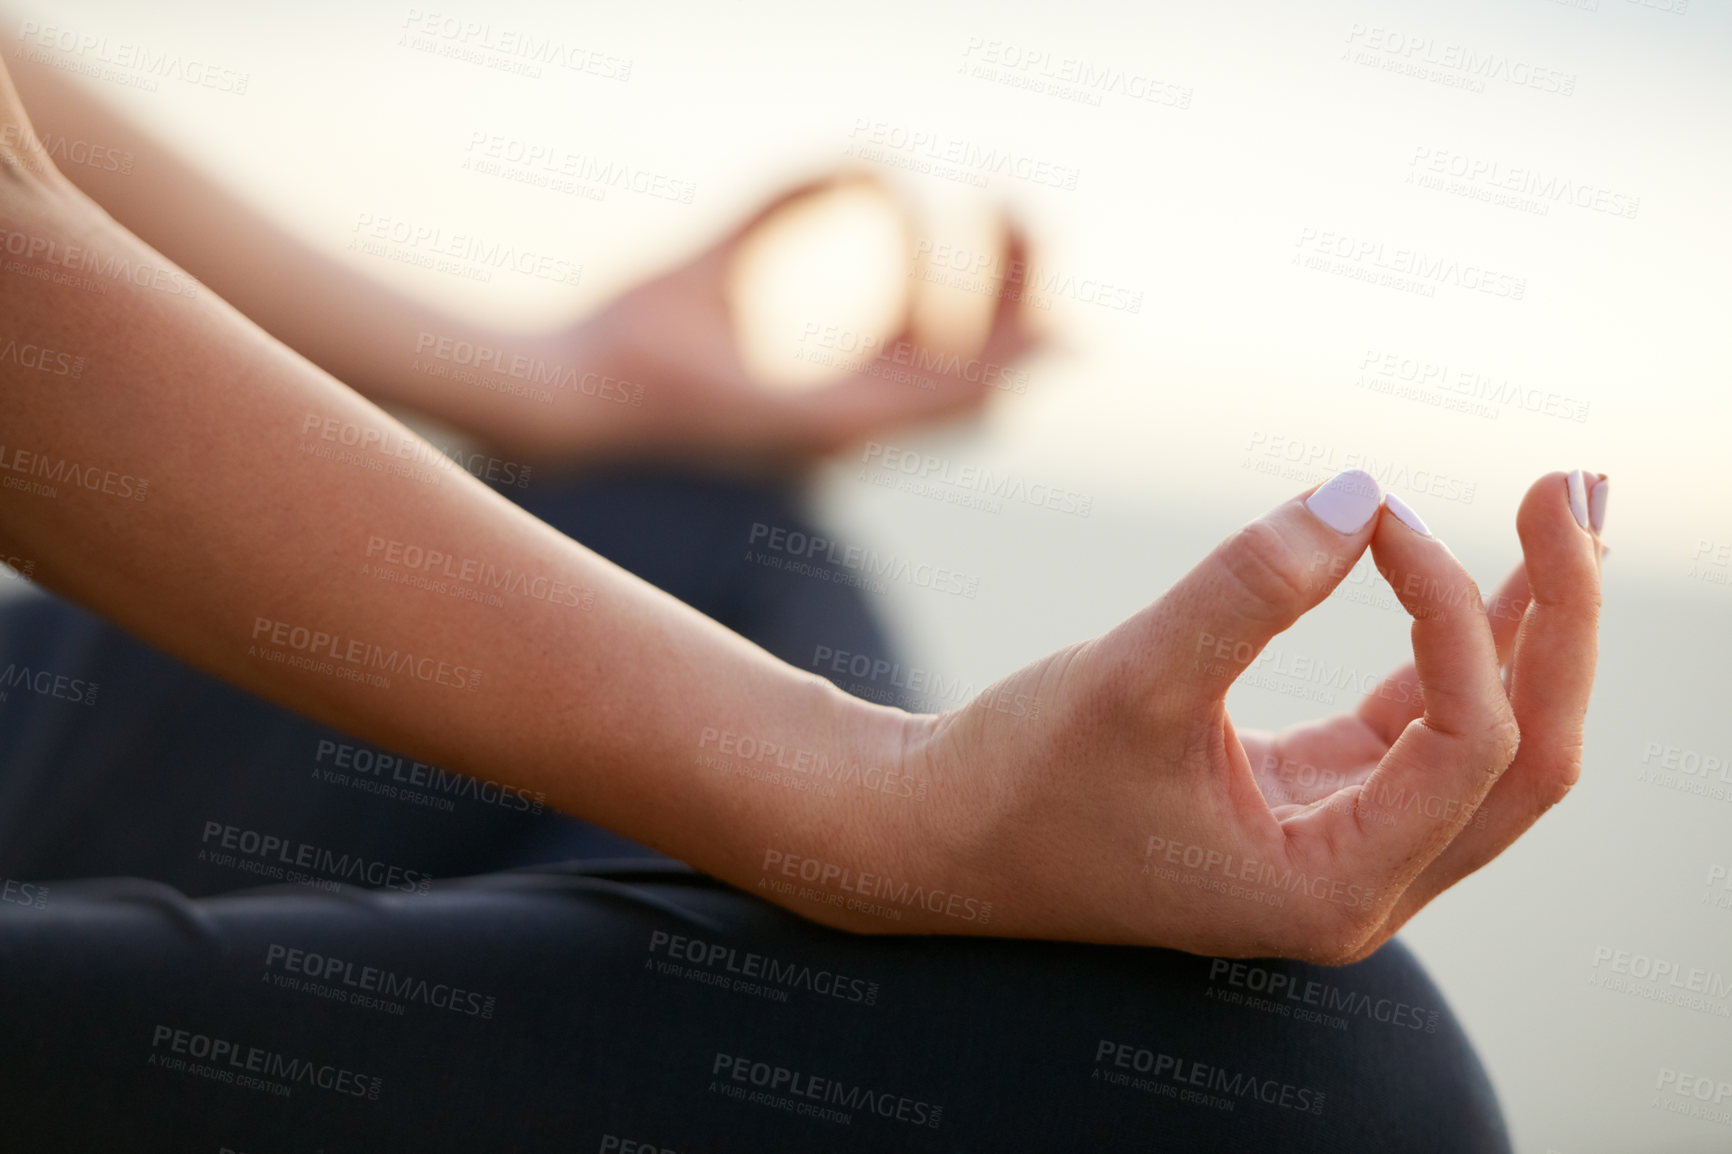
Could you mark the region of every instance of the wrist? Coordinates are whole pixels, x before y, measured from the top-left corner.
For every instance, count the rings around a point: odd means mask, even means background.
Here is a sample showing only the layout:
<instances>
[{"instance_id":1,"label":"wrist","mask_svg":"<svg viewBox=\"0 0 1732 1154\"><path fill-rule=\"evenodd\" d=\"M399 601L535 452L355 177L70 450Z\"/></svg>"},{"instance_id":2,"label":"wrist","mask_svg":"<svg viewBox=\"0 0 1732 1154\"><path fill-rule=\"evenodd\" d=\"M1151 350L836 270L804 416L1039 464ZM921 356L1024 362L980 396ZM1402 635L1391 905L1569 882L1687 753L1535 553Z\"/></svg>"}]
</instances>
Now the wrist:
<instances>
[{"instance_id":1,"label":"wrist","mask_svg":"<svg viewBox=\"0 0 1732 1154\"><path fill-rule=\"evenodd\" d=\"M984 934L993 932L993 897L966 868L967 815L956 812L959 791L941 768L940 751L949 745L940 737L953 716L909 713L843 696L857 772L849 775L855 797L848 806L847 837L833 839L846 853L826 862L817 879L820 894L808 900L828 902L826 922L862 934Z\"/></svg>"},{"instance_id":2,"label":"wrist","mask_svg":"<svg viewBox=\"0 0 1732 1154\"><path fill-rule=\"evenodd\" d=\"M633 424L632 411L642 404L642 383L628 378L619 339L603 312L544 333L518 338L515 345L524 352L526 384L534 393L515 408L511 449L533 464L557 467L577 462L615 458L622 433Z\"/></svg>"},{"instance_id":3,"label":"wrist","mask_svg":"<svg viewBox=\"0 0 1732 1154\"><path fill-rule=\"evenodd\" d=\"M380 366L352 381L376 401L406 405L475 438L491 450L528 465L552 465L585 455L586 441L594 437L596 400L612 399L623 391L617 385L605 387L602 382L613 375L602 329L588 320L545 332L514 332L444 320L422 323L414 338L414 356L400 369Z\"/></svg>"},{"instance_id":4,"label":"wrist","mask_svg":"<svg viewBox=\"0 0 1732 1154\"><path fill-rule=\"evenodd\" d=\"M860 933L966 933L989 916L980 897L958 882L942 833L947 827L944 794L930 773L925 752L935 718L877 705L851 696L810 675L789 701L803 721L800 740L779 742L772 734L750 751L739 740L726 765L732 790L749 786L761 804L752 806L754 819L737 827L745 837L736 844L731 881L804 917L837 928ZM751 767L737 766L743 755Z\"/></svg>"}]
</instances>

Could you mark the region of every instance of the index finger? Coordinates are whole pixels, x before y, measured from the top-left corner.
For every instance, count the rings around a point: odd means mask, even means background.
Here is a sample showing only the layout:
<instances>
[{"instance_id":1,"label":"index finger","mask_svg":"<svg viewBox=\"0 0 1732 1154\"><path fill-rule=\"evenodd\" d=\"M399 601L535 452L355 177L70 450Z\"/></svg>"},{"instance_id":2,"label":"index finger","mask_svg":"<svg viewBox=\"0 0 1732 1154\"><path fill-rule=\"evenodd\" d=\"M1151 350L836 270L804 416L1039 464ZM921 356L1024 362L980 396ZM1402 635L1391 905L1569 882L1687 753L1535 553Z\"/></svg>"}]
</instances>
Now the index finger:
<instances>
[{"instance_id":1,"label":"index finger","mask_svg":"<svg viewBox=\"0 0 1732 1154\"><path fill-rule=\"evenodd\" d=\"M899 331L884 342L875 356L827 386L792 399L791 405L809 440L827 446L841 446L895 426L944 417L979 405L994 388L1016 391L1021 381L1012 366L1040 343L1029 327L1022 290L1027 268L1027 237L1015 219L1008 222L1004 249L999 259L1002 267L989 329L980 345L961 354L936 344L924 343L911 314Z\"/></svg>"}]
</instances>

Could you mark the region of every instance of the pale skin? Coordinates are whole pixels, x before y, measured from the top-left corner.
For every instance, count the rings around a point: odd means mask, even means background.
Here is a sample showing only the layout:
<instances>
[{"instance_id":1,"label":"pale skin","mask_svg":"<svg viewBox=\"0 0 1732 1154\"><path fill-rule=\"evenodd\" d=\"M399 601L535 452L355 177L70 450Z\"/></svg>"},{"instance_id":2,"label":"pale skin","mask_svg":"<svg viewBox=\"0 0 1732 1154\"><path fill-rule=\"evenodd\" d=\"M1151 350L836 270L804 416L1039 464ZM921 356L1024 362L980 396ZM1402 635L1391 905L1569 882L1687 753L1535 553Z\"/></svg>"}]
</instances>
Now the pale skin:
<instances>
[{"instance_id":1,"label":"pale skin","mask_svg":"<svg viewBox=\"0 0 1732 1154\"><path fill-rule=\"evenodd\" d=\"M420 477L380 470L419 452L413 434L331 373L394 399L384 367L332 335L297 353L295 307L261 303L282 343L211 290L184 296L85 271L105 292L30 275L67 268L68 248L173 269L33 149L34 133L6 77L0 119L15 126L0 175L0 240L25 247L0 274L0 335L87 358L78 381L0 361L1 476L18 476L16 451L151 481L143 501L63 482L55 495L0 488L0 548L36 562L35 579L190 663L299 712L422 759L545 794L550 802L823 923L858 932L986 934L1161 946L1231 956L1284 956L1337 964L1368 956L1431 899L1496 856L1564 795L1580 773L1583 727L1596 657L1600 543L1572 514L1563 473L1537 479L1515 517L1524 561L1487 612L1470 577L1446 546L1381 508L1350 534L1331 529L1297 496L1226 540L1176 585L1122 625L1025 668L958 711L922 716L864 703L778 660L569 540L455 468ZM1234 672L1327 594L1367 548L1413 617L1414 664L1396 672L1352 714L1270 736L1237 731L1223 704ZM714 432L716 455L801 456L943 408L932 398L884 400L894 386L862 374L756 434L725 423ZM378 539L441 550L585 592L583 607L515 593L496 606L424 593L360 573ZM588 430L576 404L565 435L536 441L509 417L460 418L474 397L413 399L483 435L557 456L668 451L707 442L704 423L684 420ZM608 320L654 380L680 380L691 366L654 365L640 350L658 320L703 328L716 251L693 262L694 292L661 287L624 300ZM823 795L716 768L751 768L739 738L789 751L786 764L847 763L878 771ZM426 659L381 687L345 678L353 641ZM260 653L298 654L295 629L327 637L322 669L299 668ZM1011 356L1028 342L1012 309L1001 309L988 345ZM351 279L306 265L307 282L363 300ZM753 387L736 378L684 386L709 397ZM965 382L951 382L945 412L979 402ZM437 671L437 665L481 673L467 689ZM392 321L399 337L426 324L412 311ZM1298 761L1330 772L1300 780L1282 769ZM1041 703L1036 716L1003 708L1018 697Z\"/></svg>"}]
</instances>

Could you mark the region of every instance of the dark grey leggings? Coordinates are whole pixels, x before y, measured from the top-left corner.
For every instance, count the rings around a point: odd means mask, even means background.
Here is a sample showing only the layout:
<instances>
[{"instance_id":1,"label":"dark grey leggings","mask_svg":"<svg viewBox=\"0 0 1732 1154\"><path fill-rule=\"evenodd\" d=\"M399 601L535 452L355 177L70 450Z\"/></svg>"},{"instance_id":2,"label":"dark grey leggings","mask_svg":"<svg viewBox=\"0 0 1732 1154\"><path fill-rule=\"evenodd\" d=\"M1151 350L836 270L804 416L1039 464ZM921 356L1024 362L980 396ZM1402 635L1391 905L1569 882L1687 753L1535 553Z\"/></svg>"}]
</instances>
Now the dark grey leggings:
<instances>
[{"instance_id":1,"label":"dark grey leggings","mask_svg":"<svg viewBox=\"0 0 1732 1154\"><path fill-rule=\"evenodd\" d=\"M0 610L0 802L0 1125L8 1149L264 1153L328 1151L769 1151L1248 1150L1507 1151L1492 1087L1436 988L1398 944L1345 969L1210 959L1169 951L974 939L865 938L823 929L597 828L541 811L531 795L451 776L310 723L201 675L65 603L38 594ZM515 493L533 512L802 667L822 650L889 656L870 609L843 586L741 563L752 524L801 525L799 512L779 490L686 477L614 474Z\"/></svg>"}]
</instances>

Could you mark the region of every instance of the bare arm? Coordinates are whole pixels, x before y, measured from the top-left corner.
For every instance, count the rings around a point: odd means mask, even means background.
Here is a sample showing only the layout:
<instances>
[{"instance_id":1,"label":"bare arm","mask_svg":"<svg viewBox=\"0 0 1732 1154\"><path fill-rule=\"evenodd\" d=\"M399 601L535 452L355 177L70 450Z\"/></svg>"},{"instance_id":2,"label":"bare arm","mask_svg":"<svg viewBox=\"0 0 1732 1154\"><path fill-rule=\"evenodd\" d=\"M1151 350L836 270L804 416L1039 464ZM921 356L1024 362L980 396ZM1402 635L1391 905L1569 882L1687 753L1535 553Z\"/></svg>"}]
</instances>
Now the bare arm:
<instances>
[{"instance_id":1,"label":"bare arm","mask_svg":"<svg viewBox=\"0 0 1732 1154\"><path fill-rule=\"evenodd\" d=\"M848 797L846 815L801 793L740 789L738 779L696 769L706 730L722 726L878 766L898 759L905 714L864 704L788 666L573 542L484 487L372 404L280 344L124 230L50 168L26 169L14 152L0 170L0 344L16 342L0 363L0 541L10 554L36 561L36 579L191 663L297 711L412 755L546 794L552 803L725 877L748 880L773 835L919 845L900 836L910 811L882 793ZM478 571L499 604L450 598L362 575L395 549L442 553ZM9 122L29 129L11 92L0 92Z\"/></svg>"},{"instance_id":2,"label":"bare arm","mask_svg":"<svg viewBox=\"0 0 1732 1154\"><path fill-rule=\"evenodd\" d=\"M384 404L412 407L522 460L556 462L626 457L707 458L730 464L799 461L895 427L966 412L982 404L1010 365L1034 345L1016 290L1026 270L1025 240L1013 230L996 273L1005 288L990 331L971 357L922 357L924 351L953 353L975 337L945 333L944 322L925 321L926 337L915 337L916 300L910 299L903 332L886 335L881 363L843 374L831 387L795 394L764 388L742 361L726 285L734 248L778 208L831 182L796 186L760 207L714 245L618 297L595 315L540 333L500 331L417 302L303 243L72 77L20 54L10 60L40 136L8 141L26 165L52 162L122 226L178 264L281 342L341 381ZM958 368L911 374L908 365L937 359Z\"/></svg>"},{"instance_id":3,"label":"bare arm","mask_svg":"<svg viewBox=\"0 0 1732 1154\"><path fill-rule=\"evenodd\" d=\"M1583 726L1596 658L1603 475L1551 473L1530 488L1516 519L1525 560L1491 616L1462 565L1405 505L1386 506L1373 478L1352 470L1288 501L1230 537L1162 597L1114 629L1025 667L962 708L933 718L870 706L800 673L590 553L485 488L368 402L274 340L117 225L50 167L27 169L15 152L0 162L0 548L36 564L37 579L184 659L286 706L387 746L522 788L817 920L855 930L989 934L1159 945L1232 956L1292 956L1337 963L1367 956L1437 894L1495 857L1566 793L1581 771ZM1357 712L1271 736L1239 733L1223 705L1228 687L1270 640L1323 600L1368 548L1413 618L1414 663L1380 683ZM364 574L369 557L407 566L409 549L513 577L493 604L426 593ZM30 130L1 70L0 124ZM815 774L838 790L795 790L763 771ZM1300 789L1282 771L1295 760L1326 770Z\"/></svg>"}]
</instances>

